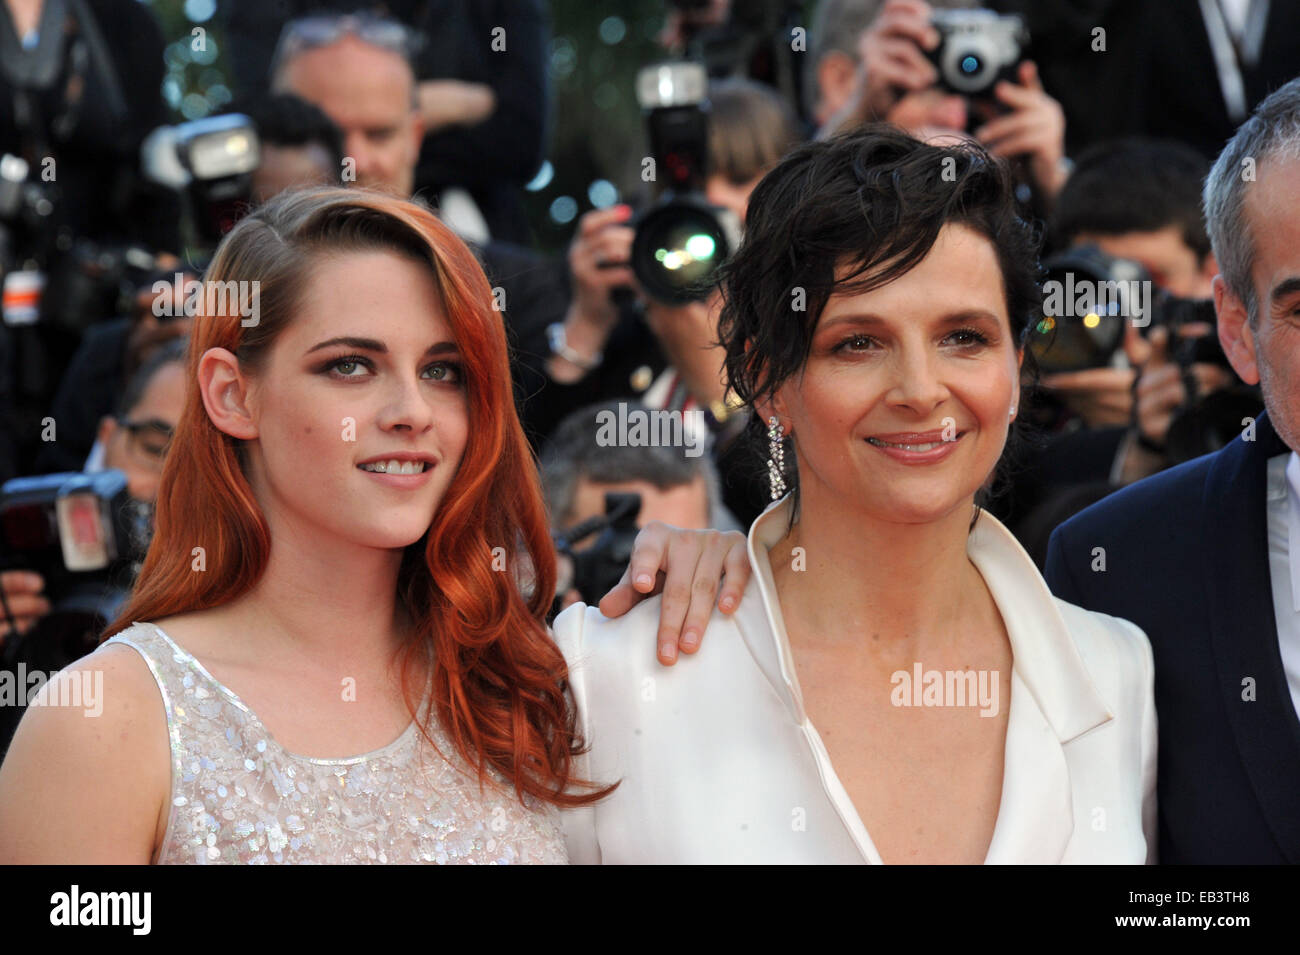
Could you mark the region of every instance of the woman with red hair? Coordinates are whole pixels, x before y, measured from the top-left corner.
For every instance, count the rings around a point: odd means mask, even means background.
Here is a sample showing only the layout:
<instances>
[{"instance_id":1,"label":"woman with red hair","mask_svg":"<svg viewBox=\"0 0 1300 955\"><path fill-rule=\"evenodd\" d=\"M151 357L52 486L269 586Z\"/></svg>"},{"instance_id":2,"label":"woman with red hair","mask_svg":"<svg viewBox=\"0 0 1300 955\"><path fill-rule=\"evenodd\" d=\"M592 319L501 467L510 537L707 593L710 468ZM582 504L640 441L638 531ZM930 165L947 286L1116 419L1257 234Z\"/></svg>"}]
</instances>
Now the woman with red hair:
<instances>
[{"instance_id":1,"label":"woman with red hair","mask_svg":"<svg viewBox=\"0 0 1300 955\"><path fill-rule=\"evenodd\" d=\"M469 249L422 206L365 190L320 188L282 194L241 221L223 241L207 274L187 362L189 391L160 482L155 533L135 589L98 650L60 673L36 702L54 704L84 686L86 707L32 706L0 772L0 858L7 862L565 862L556 809L586 804L610 791L573 776L581 743L567 691L565 663L544 622L555 588L554 556L534 462L515 413L503 322L484 274Z\"/></svg>"}]
</instances>

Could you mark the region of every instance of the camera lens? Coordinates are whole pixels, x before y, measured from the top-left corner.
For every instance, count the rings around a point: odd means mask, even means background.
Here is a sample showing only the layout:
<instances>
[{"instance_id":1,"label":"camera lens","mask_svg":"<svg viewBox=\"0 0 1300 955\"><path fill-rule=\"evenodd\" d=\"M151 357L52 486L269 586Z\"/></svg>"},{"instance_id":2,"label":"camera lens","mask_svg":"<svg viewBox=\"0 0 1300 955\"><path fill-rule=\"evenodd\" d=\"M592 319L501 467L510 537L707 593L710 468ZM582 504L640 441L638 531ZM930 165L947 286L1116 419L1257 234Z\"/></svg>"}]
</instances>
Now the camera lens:
<instances>
[{"instance_id":1,"label":"camera lens","mask_svg":"<svg viewBox=\"0 0 1300 955\"><path fill-rule=\"evenodd\" d=\"M711 210L698 204L677 201L667 203L650 212L638 227L632 250L632 267L646 292L660 301L679 303L707 297L717 269L730 255L733 248L723 224Z\"/></svg>"},{"instance_id":2,"label":"camera lens","mask_svg":"<svg viewBox=\"0 0 1300 955\"><path fill-rule=\"evenodd\" d=\"M1030 330L1028 345L1035 355L1040 371L1046 374L1106 366L1122 342L1124 334L1124 319L1116 315L1094 312L1083 316L1057 316L1044 314Z\"/></svg>"},{"instance_id":3,"label":"camera lens","mask_svg":"<svg viewBox=\"0 0 1300 955\"><path fill-rule=\"evenodd\" d=\"M955 92L971 95L983 93L992 83L997 73L998 53L990 38L977 35L966 36L942 51L940 69L944 83Z\"/></svg>"}]
</instances>

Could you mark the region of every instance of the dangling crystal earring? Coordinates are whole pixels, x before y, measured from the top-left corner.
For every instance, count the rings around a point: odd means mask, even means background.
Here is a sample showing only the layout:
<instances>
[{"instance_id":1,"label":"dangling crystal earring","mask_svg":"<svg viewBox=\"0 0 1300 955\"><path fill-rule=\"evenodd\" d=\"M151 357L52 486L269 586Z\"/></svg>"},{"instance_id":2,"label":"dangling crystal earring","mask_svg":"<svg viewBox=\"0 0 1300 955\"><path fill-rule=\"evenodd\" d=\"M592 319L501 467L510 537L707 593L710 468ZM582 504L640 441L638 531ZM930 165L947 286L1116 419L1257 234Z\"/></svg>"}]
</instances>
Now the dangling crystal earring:
<instances>
[{"instance_id":1,"label":"dangling crystal earring","mask_svg":"<svg viewBox=\"0 0 1300 955\"><path fill-rule=\"evenodd\" d=\"M768 421L769 457L767 462L771 489L771 499L775 501L785 494L787 490L783 475L784 469L784 451L782 443L783 430L776 416L771 416Z\"/></svg>"}]
</instances>

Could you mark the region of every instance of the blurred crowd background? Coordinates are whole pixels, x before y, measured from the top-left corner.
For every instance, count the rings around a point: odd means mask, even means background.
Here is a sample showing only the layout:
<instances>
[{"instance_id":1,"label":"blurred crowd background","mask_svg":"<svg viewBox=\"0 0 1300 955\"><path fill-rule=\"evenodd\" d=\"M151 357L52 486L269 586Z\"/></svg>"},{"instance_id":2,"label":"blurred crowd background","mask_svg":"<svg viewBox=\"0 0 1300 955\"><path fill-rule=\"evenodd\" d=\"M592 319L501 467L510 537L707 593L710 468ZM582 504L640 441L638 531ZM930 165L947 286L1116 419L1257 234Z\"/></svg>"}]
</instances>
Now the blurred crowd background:
<instances>
[{"instance_id":1,"label":"blurred crowd background","mask_svg":"<svg viewBox=\"0 0 1300 955\"><path fill-rule=\"evenodd\" d=\"M523 423L538 453L565 575L555 603L597 599L621 572L635 529L646 521L745 529L767 502L766 448L722 377L712 275L743 234L747 197L764 173L800 142L870 122L891 122L924 139L973 138L1015 168L1024 215L1041 223L1045 280L1092 282L1116 294L1073 320L1046 314L1032 329L1033 370L1011 457L984 501L1041 563L1050 531L1065 518L1122 485L1223 446L1263 404L1235 375L1218 349L1209 287L1216 270L1200 210L1201 183L1215 154L1260 98L1300 72L1300 8L1274 0L1007 0L989 6L917 0L414 0L324 5L311 0L5 0L0 1L0 482L0 600L3 665L56 668L86 652L130 585L151 533L151 507L183 397L188 297L221 235L250 209L286 188L323 183L384 188L428 202L475 249L498 295L515 352L514 382ZM673 441L608 444L597 421L637 412L676 415Z\"/></svg>"}]
</instances>

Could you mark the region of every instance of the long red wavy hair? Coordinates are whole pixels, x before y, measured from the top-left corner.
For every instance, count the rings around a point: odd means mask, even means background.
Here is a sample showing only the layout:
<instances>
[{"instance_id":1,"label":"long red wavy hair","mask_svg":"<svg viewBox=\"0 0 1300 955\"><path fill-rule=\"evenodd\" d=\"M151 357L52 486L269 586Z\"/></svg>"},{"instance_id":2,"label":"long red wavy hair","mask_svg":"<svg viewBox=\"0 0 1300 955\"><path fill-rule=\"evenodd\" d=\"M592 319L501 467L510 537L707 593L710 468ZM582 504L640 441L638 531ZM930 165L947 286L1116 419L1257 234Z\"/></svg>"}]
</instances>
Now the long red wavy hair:
<instances>
[{"instance_id":1,"label":"long red wavy hair","mask_svg":"<svg viewBox=\"0 0 1300 955\"><path fill-rule=\"evenodd\" d=\"M272 545L269 528L245 476L242 442L212 424L198 391L198 360L210 347L228 348L251 376L263 368L278 334L293 320L312 266L320 255L387 249L430 265L462 360L467 392L468 440L461 463L424 536L404 549L396 594L416 625L417 639L403 647L400 668L406 705L415 719L425 687L412 688L408 679L413 656L433 649L432 713L483 783L491 767L513 785L517 794L562 806L584 805L610 792L573 776L573 758L583 750L567 688L567 668L544 623L555 587L556 567L536 466L515 410L504 324L485 275L470 249L422 205L370 190L325 187L284 192L240 221L219 245L204 282L259 282L257 322L243 326L236 296L205 295L193 325L187 360L187 397L160 479L153 539L131 595L102 640L132 624L222 605L248 592L265 570ZM204 547L207 571L194 572L192 562L196 547Z\"/></svg>"}]
</instances>

